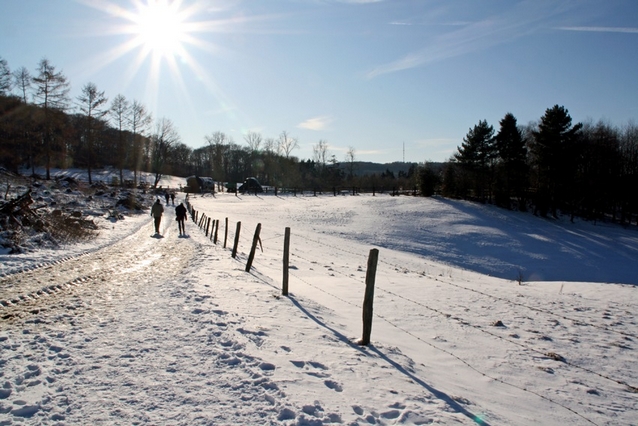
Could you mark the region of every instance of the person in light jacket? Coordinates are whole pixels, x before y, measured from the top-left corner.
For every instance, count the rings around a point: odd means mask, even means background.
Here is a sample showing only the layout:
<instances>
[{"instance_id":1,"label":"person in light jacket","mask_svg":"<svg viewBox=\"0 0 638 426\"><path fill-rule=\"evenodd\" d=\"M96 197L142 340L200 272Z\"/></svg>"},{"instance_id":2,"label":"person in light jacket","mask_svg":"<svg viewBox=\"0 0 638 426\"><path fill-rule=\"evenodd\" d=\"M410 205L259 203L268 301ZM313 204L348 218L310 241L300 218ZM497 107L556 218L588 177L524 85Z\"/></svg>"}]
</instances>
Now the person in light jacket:
<instances>
[{"instance_id":1,"label":"person in light jacket","mask_svg":"<svg viewBox=\"0 0 638 426\"><path fill-rule=\"evenodd\" d=\"M156 234L160 234L160 226L162 215L164 211L164 209L160 202L159 198L158 198L151 208L151 215L154 219L155 230Z\"/></svg>"}]
</instances>

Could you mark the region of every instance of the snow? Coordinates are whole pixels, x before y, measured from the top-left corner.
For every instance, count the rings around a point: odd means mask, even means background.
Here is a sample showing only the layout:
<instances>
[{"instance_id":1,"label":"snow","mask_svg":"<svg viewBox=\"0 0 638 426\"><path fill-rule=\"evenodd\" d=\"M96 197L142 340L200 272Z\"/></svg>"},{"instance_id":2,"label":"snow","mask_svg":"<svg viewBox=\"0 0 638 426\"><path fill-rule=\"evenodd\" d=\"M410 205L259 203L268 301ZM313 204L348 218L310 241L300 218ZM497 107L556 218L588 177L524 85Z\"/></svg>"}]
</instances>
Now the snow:
<instances>
[{"instance_id":1,"label":"snow","mask_svg":"<svg viewBox=\"0 0 638 426\"><path fill-rule=\"evenodd\" d=\"M179 238L172 204L166 209L160 238L153 238L153 225L147 211L114 223L102 218L100 236L93 243L15 255L0 255L0 319L0 424L200 424L365 425L482 424L629 425L638 423L635 311L638 305L638 232L610 224L546 219L484 205L434 198L392 197L386 194L352 196L243 194L190 195L192 208L220 222L217 244L190 219L186 223L188 238ZM379 249L371 343L361 347L362 311L368 255L372 248ZM291 227L289 296L281 296L284 228ZM263 252L258 247L251 272L244 271L258 222ZM238 220L242 222L238 255L230 257ZM161 182L166 186L179 187L179 179ZM224 248L225 218L229 220L227 244ZM184 193L178 193L176 204L184 200Z\"/></svg>"}]
</instances>

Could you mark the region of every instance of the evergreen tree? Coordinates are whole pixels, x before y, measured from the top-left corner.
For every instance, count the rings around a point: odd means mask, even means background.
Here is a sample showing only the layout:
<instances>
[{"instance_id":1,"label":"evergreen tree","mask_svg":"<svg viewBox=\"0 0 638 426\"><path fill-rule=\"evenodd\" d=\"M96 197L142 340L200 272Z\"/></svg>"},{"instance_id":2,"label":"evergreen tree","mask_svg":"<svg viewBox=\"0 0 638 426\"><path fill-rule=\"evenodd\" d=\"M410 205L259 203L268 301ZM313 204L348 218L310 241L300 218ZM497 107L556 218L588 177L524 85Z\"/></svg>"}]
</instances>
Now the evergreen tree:
<instances>
[{"instance_id":1,"label":"evergreen tree","mask_svg":"<svg viewBox=\"0 0 638 426\"><path fill-rule=\"evenodd\" d=\"M619 187L620 187L622 196L621 201L621 222L631 224L633 214L638 212L638 191L634 190L638 187L638 126L634 123L629 123L622 131L620 137L620 152L621 158ZM638 217L636 223L638 226Z\"/></svg>"},{"instance_id":2,"label":"evergreen tree","mask_svg":"<svg viewBox=\"0 0 638 426\"><path fill-rule=\"evenodd\" d=\"M499 123L501 128L496 136L496 147L498 154L499 162L497 176L497 181L496 198L497 204L510 208L510 198L514 195L518 200L519 209L524 209L525 203L525 193L527 188L528 182L527 149L520 130L517 125L517 120L513 114L507 113Z\"/></svg>"},{"instance_id":3,"label":"evergreen tree","mask_svg":"<svg viewBox=\"0 0 638 426\"><path fill-rule=\"evenodd\" d=\"M584 126L580 140L582 154L578 166L576 178L577 182L576 194L578 199L579 214L590 219L596 219L604 217L605 213L611 213L615 218L615 206L622 196L620 185L621 162L620 139L619 131L607 124L600 122L594 125L589 124Z\"/></svg>"},{"instance_id":4,"label":"evergreen tree","mask_svg":"<svg viewBox=\"0 0 638 426\"><path fill-rule=\"evenodd\" d=\"M491 198L492 173L494 162L496 158L496 147L493 127L488 124L486 120L482 120L472 128L468 132L457 152L455 158L461 168L468 172L474 184L474 196L484 200L487 192L487 196Z\"/></svg>"},{"instance_id":5,"label":"evergreen tree","mask_svg":"<svg viewBox=\"0 0 638 426\"><path fill-rule=\"evenodd\" d=\"M445 164L443 171L442 194L445 198L446 197L454 198L459 196L461 191L459 187L458 169L458 164L452 159Z\"/></svg>"},{"instance_id":6,"label":"evergreen tree","mask_svg":"<svg viewBox=\"0 0 638 426\"><path fill-rule=\"evenodd\" d=\"M438 175L428 163L427 163L420 167L418 174L419 185L420 191L422 196L426 197L430 197L435 194L437 186L440 184L440 179Z\"/></svg>"},{"instance_id":7,"label":"evergreen tree","mask_svg":"<svg viewBox=\"0 0 638 426\"><path fill-rule=\"evenodd\" d=\"M537 190L535 207L544 217L550 211L555 218L561 205L567 206L573 195L570 191L573 187L578 154L576 144L578 133L583 125L579 123L572 127L572 119L567 109L562 106L555 105L554 107L547 109L539 124L539 130L533 132L534 140L532 147L537 176L536 190Z\"/></svg>"}]
</instances>

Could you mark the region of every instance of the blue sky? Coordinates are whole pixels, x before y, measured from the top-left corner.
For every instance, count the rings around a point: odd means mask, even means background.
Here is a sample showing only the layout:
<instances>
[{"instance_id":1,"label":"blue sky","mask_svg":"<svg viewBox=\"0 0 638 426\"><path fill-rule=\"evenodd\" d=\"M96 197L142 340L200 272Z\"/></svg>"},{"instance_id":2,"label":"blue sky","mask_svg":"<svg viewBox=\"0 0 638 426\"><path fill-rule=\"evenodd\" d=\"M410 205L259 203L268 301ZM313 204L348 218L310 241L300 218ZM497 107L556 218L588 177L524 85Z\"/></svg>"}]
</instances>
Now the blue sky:
<instances>
[{"instance_id":1,"label":"blue sky","mask_svg":"<svg viewBox=\"0 0 638 426\"><path fill-rule=\"evenodd\" d=\"M277 138L282 130L299 139L299 148L292 153L302 159L312 158L312 148L320 140L327 141L329 154L342 162L349 147L354 147L357 160L378 162L407 161L445 161L455 152L469 128L484 119L494 126L509 111L523 124L539 119L554 104L566 106L575 121L606 120L619 127L638 117L638 0L525 0L183 0L178 2L129 0L0 0L0 54L13 70L25 65L34 75L39 60L45 57L70 79L72 99L76 99L85 83L92 82L111 99L118 94L145 104L155 118L168 118L174 123L184 143L194 148L206 145L204 137L220 130L242 145L246 131L258 132L265 138ZM168 19L160 12L168 7L170 11Z\"/></svg>"}]
</instances>

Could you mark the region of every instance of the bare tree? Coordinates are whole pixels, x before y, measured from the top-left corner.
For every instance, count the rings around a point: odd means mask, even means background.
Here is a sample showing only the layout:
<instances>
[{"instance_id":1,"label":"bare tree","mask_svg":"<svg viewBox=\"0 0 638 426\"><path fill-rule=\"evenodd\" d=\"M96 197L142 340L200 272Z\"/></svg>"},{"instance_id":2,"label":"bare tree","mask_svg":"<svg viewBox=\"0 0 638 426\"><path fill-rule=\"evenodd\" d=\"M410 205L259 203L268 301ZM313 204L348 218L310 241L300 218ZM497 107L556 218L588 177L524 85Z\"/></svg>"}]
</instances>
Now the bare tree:
<instances>
[{"instance_id":1,"label":"bare tree","mask_svg":"<svg viewBox=\"0 0 638 426\"><path fill-rule=\"evenodd\" d=\"M280 152L282 152L287 159L289 158L291 153L293 149L299 148L298 139L295 137L291 137L285 130L279 135L278 145Z\"/></svg>"},{"instance_id":2,"label":"bare tree","mask_svg":"<svg viewBox=\"0 0 638 426\"><path fill-rule=\"evenodd\" d=\"M35 164L34 160L35 154L35 139L31 133L33 124L33 108L25 108L25 115L27 116L22 119L21 142L26 148L33 175L35 172ZM21 100L26 105L28 104L28 100L27 96L30 91L32 82L32 77L27 68L21 67L13 72L14 88L18 90L21 94Z\"/></svg>"},{"instance_id":3,"label":"bare tree","mask_svg":"<svg viewBox=\"0 0 638 426\"><path fill-rule=\"evenodd\" d=\"M219 131L216 131L209 136L205 136L205 139L209 145L209 151L210 169L213 179L219 182L225 181L228 178L227 173L229 166L228 152L231 141L229 137L224 133Z\"/></svg>"},{"instance_id":4,"label":"bare tree","mask_svg":"<svg viewBox=\"0 0 638 426\"><path fill-rule=\"evenodd\" d=\"M9 93L12 87L12 75L8 63L5 59L0 57L0 95L5 96Z\"/></svg>"},{"instance_id":5,"label":"bare tree","mask_svg":"<svg viewBox=\"0 0 638 426\"><path fill-rule=\"evenodd\" d=\"M119 170L120 178L120 185L123 185L124 181L123 171L126 160L126 146L124 134L126 125L127 118L130 108L130 104L123 95L119 94L112 101L109 111L111 117L114 123L118 133L118 137L116 149L116 158L115 160Z\"/></svg>"},{"instance_id":6,"label":"bare tree","mask_svg":"<svg viewBox=\"0 0 638 426\"><path fill-rule=\"evenodd\" d=\"M259 149L262 143L262 137L260 133L249 131L244 137L244 138L250 149L250 150L254 152L259 151Z\"/></svg>"},{"instance_id":7,"label":"bare tree","mask_svg":"<svg viewBox=\"0 0 638 426\"><path fill-rule=\"evenodd\" d=\"M347 151L346 153L345 160L348 166L349 179L353 179L354 175L354 171L356 158L356 151L354 147L350 146Z\"/></svg>"},{"instance_id":8,"label":"bare tree","mask_svg":"<svg viewBox=\"0 0 638 426\"><path fill-rule=\"evenodd\" d=\"M276 140L273 138L266 138L264 141L264 151L268 154L270 155L275 154L278 148Z\"/></svg>"},{"instance_id":9,"label":"bare tree","mask_svg":"<svg viewBox=\"0 0 638 426\"><path fill-rule=\"evenodd\" d=\"M108 99L105 96L104 91L98 91L97 86L93 83L89 81L82 89L81 95L77 98L80 103L79 105L81 112L86 116L85 138L87 153L87 160L88 182L92 184L92 170L94 151L94 134L100 120L106 115L108 111L102 108Z\"/></svg>"},{"instance_id":10,"label":"bare tree","mask_svg":"<svg viewBox=\"0 0 638 426\"><path fill-rule=\"evenodd\" d=\"M180 143L180 137L171 120L162 117L156 124L156 130L151 139L152 146L151 165L151 170L154 175L154 182L153 187L156 188L164 173L165 173L164 166L170 162L168 157L172 151L172 147Z\"/></svg>"},{"instance_id":11,"label":"bare tree","mask_svg":"<svg viewBox=\"0 0 638 426\"><path fill-rule=\"evenodd\" d=\"M191 158L193 151L189 146L181 142L177 142L170 151L168 167L170 174L178 176L185 176L190 173L192 167Z\"/></svg>"},{"instance_id":12,"label":"bare tree","mask_svg":"<svg viewBox=\"0 0 638 426\"><path fill-rule=\"evenodd\" d=\"M30 89L32 81L32 77L30 73L27 68L21 67L13 72L14 85L21 93L22 101L26 104L28 103L27 94Z\"/></svg>"},{"instance_id":13,"label":"bare tree","mask_svg":"<svg viewBox=\"0 0 638 426\"><path fill-rule=\"evenodd\" d=\"M144 105L137 101L134 101L129 111L129 127L132 133L132 160L134 172L134 185L137 186L138 180L138 172L141 168L142 154L142 144L140 139L148 129L152 121L152 117Z\"/></svg>"},{"instance_id":14,"label":"bare tree","mask_svg":"<svg viewBox=\"0 0 638 426\"><path fill-rule=\"evenodd\" d=\"M54 66L50 64L48 60L45 58L40 61L38 68L38 76L33 78L33 82L36 86L35 103L41 107L44 113L43 134L43 140L45 159L46 175L46 179L50 180L50 174L53 138L53 127L56 117L61 116L56 111L63 111L67 108L68 100L69 84L66 77L62 72L56 72Z\"/></svg>"},{"instance_id":15,"label":"bare tree","mask_svg":"<svg viewBox=\"0 0 638 426\"><path fill-rule=\"evenodd\" d=\"M324 140L320 140L317 144L313 146L313 159L317 165L319 169L319 171L323 171L327 163L328 159L328 143Z\"/></svg>"}]
</instances>

